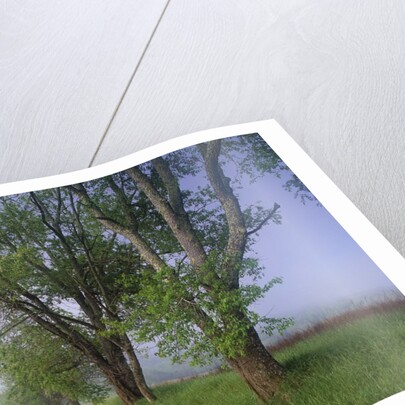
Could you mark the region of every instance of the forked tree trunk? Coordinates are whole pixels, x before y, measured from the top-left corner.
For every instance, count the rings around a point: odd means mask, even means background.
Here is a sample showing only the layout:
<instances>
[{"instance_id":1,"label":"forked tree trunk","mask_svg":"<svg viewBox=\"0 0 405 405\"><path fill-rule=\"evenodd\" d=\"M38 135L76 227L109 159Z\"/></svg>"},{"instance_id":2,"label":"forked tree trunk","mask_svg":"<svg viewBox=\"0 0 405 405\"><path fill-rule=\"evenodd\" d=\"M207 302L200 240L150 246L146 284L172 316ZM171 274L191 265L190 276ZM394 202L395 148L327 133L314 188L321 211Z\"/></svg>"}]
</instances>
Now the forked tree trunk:
<instances>
[{"instance_id":1,"label":"forked tree trunk","mask_svg":"<svg viewBox=\"0 0 405 405\"><path fill-rule=\"evenodd\" d=\"M257 395L261 400L265 401L273 397L277 392L280 384L285 374L282 367L271 355L266 349L263 344L255 329L252 326L248 331L248 336L244 355L231 359L227 359L228 363L242 378Z\"/></svg>"},{"instance_id":2,"label":"forked tree trunk","mask_svg":"<svg viewBox=\"0 0 405 405\"><path fill-rule=\"evenodd\" d=\"M118 370L112 367L106 372L104 374L113 387L117 395L123 403L125 405L134 405L136 401L140 400L143 396L137 387L130 381L128 381L127 376L120 374L120 370Z\"/></svg>"},{"instance_id":3,"label":"forked tree trunk","mask_svg":"<svg viewBox=\"0 0 405 405\"><path fill-rule=\"evenodd\" d=\"M144 397L136 382L132 371L121 349L107 340L102 339L102 345L108 361L109 363L109 367L103 370L105 375L113 386L118 396L125 405L133 405L138 400Z\"/></svg>"}]
</instances>

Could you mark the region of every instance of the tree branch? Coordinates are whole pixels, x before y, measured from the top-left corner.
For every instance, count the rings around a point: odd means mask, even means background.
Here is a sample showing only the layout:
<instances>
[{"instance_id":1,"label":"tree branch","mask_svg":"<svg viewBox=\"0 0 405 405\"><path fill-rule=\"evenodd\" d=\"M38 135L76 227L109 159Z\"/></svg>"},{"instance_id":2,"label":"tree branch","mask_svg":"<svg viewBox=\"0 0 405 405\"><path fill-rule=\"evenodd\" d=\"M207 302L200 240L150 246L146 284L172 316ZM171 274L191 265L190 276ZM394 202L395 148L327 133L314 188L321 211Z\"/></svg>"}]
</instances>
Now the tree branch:
<instances>
[{"instance_id":1,"label":"tree branch","mask_svg":"<svg viewBox=\"0 0 405 405\"><path fill-rule=\"evenodd\" d=\"M142 258L148 262L156 271L160 271L167 266L165 263L143 239L138 232L123 225L105 215L97 204L94 203L88 194L86 188L81 184L69 187L76 193L89 208L92 212L97 220L106 227L114 232L120 234L129 240L137 249Z\"/></svg>"},{"instance_id":2,"label":"tree branch","mask_svg":"<svg viewBox=\"0 0 405 405\"><path fill-rule=\"evenodd\" d=\"M180 215L187 216L184 206L183 200L177 179L173 174L169 165L165 159L161 157L152 160L153 165L163 182L166 189L168 193L169 199L169 203L174 212Z\"/></svg>"},{"instance_id":3,"label":"tree branch","mask_svg":"<svg viewBox=\"0 0 405 405\"><path fill-rule=\"evenodd\" d=\"M247 238L247 233L245 224L243 214L238 201L230 185L230 179L225 176L223 171L219 162L219 156L221 148L221 140L215 140L199 146L200 152L204 158L207 175L210 182L221 204L224 211L228 226L229 233L223 266L227 277L230 288L238 288L239 284L239 266L245 250Z\"/></svg>"},{"instance_id":4,"label":"tree branch","mask_svg":"<svg viewBox=\"0 0 405 405\"><path fill-rule=\"evenodd\" d=\"M272 210L268 213L268 214L258 225L258 226L251 230L247 232L247 236L249 236L256 233L257 232L271 219L280 207L280 205L276 203L275 203Z\"/></svg>"},{"instance_id":5,"label":"tree branch","mask_svg":"<svg viewBox=\"0 0 405 405\"><path fill-rule=\"evenodd\" d=\"M166 188L176 202L175 207L181 211L176 212L171 206L159 193L154 186L151 180L137 167L127 170L128 173L137 185L144 193L156 209L162 216L187 254L191 262L196 268L200 268L205 262L207 257L204 249L197 237L192 227L187 215L184 210L182 211L182 204L179 198L176 186L173 187L172 173L167 165L166 168L167 172L162 179ZM165 179L170 182L167 185Z\"/></svg>"}]
</instances>

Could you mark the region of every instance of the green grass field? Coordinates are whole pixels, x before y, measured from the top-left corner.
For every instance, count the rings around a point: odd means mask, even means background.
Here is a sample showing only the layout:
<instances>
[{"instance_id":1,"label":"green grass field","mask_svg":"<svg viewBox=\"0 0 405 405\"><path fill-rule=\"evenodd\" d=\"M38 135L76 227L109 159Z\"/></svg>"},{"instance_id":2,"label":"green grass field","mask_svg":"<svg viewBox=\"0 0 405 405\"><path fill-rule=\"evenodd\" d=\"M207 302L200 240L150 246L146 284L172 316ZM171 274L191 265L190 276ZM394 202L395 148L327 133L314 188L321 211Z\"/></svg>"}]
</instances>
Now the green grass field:
<instances>
[{"instance_id":1,"label":"green grass field","mask_svg":"<svg viewBox=\"0 0 405 405\"><path fill-rule=\"evenodd\" d=\"M289 376L284 385L280 397L269 402L276 405L286 404L307 405L335 405L342 404L369 405L395 393L405 389L405 312L402 310L389 313L370 316L353 322L348 325L342 325L307 339L279 352L274 355L288 370ZM154 391L158 397L157 405L256 405L258 402L242 380L234 372L228 371L219 374L198 378L194 380L156 387ZM107 405L122 405L118 398L111 398L103 404ZM138 401L138 405L147 405L146 400Z\"/></svg>"}]
</instances>

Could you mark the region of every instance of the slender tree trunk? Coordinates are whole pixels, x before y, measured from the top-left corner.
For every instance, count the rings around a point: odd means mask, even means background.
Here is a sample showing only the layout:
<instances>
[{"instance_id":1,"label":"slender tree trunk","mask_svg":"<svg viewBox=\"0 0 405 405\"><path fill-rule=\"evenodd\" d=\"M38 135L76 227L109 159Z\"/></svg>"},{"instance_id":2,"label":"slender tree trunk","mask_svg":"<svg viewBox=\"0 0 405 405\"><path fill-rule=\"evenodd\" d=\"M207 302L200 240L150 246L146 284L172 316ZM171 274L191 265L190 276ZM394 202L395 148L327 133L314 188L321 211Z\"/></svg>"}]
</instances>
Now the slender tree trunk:
<instances>
[{"instance_id":1,"label":"slender tree trunk","mask_svg":"<svg viewBox=\"0 0 405 405\"><path fill-rule=\"evenodd\" d=\"M252 326L248 331L248 337L244 355L231 359L227 359L228 363L243 379L261 400L265 401L273 397L278 390L279 385L285 374L282 367L271 355L266 349L263 344L255 329Z\"/></svg>"},{"instance_id":2,"label":"slender tree trunk","mask_svg":"<svg viewBox=\"0 0 405 405\"><path fill-rule=\"evenodd\" d=\"M132 368L136 384L141 393L148 401L148 402L152 402L157 399L156 398L156 397L150 389L146 383L141 367L138 360L135 356L130 355L131 368Z\"/></svg>"},{"instance_id":3,"label":"slender tree trunk","mask_svg":"<svg viewBox=\"0 0 405 405\"><path fill-rule=\"evenodd\" d=\"M136 384L142 394L150 403L157 399L146 383L142 368L136 355L131 342L129 338L125 335L123 338L124 341L125 351L129 359L131 368L133 373Z\"/></svg>"}]
</instances>

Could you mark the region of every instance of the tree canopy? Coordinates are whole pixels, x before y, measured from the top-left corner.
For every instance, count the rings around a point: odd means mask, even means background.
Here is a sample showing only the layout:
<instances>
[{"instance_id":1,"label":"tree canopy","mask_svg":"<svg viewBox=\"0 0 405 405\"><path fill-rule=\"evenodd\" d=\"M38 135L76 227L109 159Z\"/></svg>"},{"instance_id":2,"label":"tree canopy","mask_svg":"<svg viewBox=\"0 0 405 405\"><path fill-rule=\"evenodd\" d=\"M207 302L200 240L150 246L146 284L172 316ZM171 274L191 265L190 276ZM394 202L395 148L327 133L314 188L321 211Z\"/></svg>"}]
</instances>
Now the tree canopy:
<instances>
[{"instance_id":1,"label":"tree canopy","mask_svg":"<svg viewBox=\"0 0 405 405\"><path fill-rule=\"evenodd\" d=\"M108 328L106 320L119 320L124 314L120 302L123 292L119 279L127 271L133 276L143 267L139 262L139 256L131 245L123 242L114 233L105 231L98 222L88 215L84 207L68 189L56 189L5 198L1 200L0 221L0 302L5 312L17 317L26 317L85 356L87 362L93 362L129 404L143 396L153 398L144 380L142 372L131 342L126 334L103 334Z\"/></svg>"},{"instance_id":2,"label":"tree canopy","mask_svg":"<svg viewBox=\"0 0 405 405\"><path fill-rule=\"evenodd\" d=\"M242 207L238 191L264 174L280 175L291 172L257 133L202 144L168 154L122 172L81 184L2 198L0 202L0 304L5 312L12 314L12 318L26 317L29 321L23 324L18 340L2 343L18 344L24 334L35 334L41 328L46 330L48 339L74 358L85 358L83 365L92 363L114 388L125 404L131 404L143 396L152 402L154 396L146 384L135 350L135 343L156 342L160 356L170 356L175 362L190 358L196 363L201 363L211 356L220 356L241 375L260 399L267 399L275 394L285 372L264 347L256 329L261 328L268 333L283 330L291 324L292 319L261 316L252 310L252 304L282 280L276 275L264 286L257 283L264 270L254 252L255 241L263 227L270 223L279 224L281 220L278 203L258 204L252 195L250 203ZM296 190L297 195L313 197L296 177L291 177L285 187Z\"/></svg>"}]
</instances>

